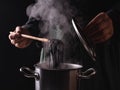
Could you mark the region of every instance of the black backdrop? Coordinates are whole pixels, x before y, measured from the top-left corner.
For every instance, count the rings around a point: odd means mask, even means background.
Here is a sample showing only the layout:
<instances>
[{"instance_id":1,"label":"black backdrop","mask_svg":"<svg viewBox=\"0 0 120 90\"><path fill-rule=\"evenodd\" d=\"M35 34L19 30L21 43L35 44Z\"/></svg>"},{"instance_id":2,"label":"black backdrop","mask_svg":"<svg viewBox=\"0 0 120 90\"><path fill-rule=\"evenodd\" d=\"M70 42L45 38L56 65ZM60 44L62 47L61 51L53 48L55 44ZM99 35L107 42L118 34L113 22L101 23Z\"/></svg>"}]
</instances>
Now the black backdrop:
<instances>
[{"instance_id":1,"label":"black backdrop","mask_svg":"<svg viewBox=\"0 0 120 90\"><path fill-rule=\"evenodd\" d=\"M29 79L24 77L23 74L20 73L19 68L23 66L27 66L33 68L32 66L39 61L39 52L38 48L36 48L34 44L25 49L20 49L16 48L12 45L11 45L9 41L8 36L10 30L14 30L14 29L17 25L21 25L25 23L27 20L26 12L26 8L29 4L33 2L35 0L1 0L0 3L0 90L34 90L34 79ZM94 1L98 2L96 0ZM118 84L118 82L115 83ZM85 87L88 88L90 88L89 87ZM92 9L94 10L93 7ZM89 86L91 87L93 86ZM102 6L103 8L103 5Z\"/></svg>"},{"instance_id":2,"label":"black backdrop","mask_svg":"<svg viewBox=\"0 0 120 90\"><path fill-rule=\"evenodd\" d=\"M8 38L9 31L14 30L14 29L17 25L21 25L25 23L28 17L27 18L26 12L26 8L29 4L33 2L32 0L1 0L0 3L0 90L34 90L34 79L29 79L24 77L23 75L19 70L19 68L23 66L27 66L33 68L33 65L38 62L38 55L39 51L37 49L34 45L34 44L25 49L19 49L15 47L12 45L11 44Z\"/></svg>"}]
</instances>

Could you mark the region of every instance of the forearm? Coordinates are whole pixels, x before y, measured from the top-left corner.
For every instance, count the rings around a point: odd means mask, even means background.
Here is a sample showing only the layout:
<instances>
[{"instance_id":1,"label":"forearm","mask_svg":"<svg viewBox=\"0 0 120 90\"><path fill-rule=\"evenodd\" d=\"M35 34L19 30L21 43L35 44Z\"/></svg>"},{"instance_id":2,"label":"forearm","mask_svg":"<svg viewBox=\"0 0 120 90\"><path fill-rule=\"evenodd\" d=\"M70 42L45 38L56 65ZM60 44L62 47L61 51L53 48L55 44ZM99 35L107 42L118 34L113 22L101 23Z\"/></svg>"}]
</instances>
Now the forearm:
<instances>
[{"instance_id":1,"label":"forearm","mask_svg":"<svg viewBox=\"0 0 120 90\"><path fill-rule=\"evenodd\" d=\"M23 26L22 24L22 28L27 29L30 33L30 34L34 36L38 35L39 31L38 26L39 21L34 18L29 18L29 19Z\"/></svg>"}]
</instances>

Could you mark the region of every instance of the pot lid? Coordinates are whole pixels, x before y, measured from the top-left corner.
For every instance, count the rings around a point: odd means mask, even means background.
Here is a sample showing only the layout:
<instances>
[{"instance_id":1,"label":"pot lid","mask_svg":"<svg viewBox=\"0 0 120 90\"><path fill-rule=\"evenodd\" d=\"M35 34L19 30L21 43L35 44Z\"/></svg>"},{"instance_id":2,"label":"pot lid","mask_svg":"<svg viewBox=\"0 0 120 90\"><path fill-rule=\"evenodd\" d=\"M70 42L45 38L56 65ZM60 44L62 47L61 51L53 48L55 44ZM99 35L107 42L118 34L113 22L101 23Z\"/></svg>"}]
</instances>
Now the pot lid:
<instances>
[{"instance_id":1,"label":"pot lid","mask_svg":"<svg viewBox=\"0 0 120 90\"><path fill-rule=\"evenodd\" d=\"M96 59L96 54L93 47L87 38L82 32L82 29L79 25L79 31L74 19L72 19L72 24L77 35L83 47L86 51L87 53L92 59L93 60L95 61Z\"/></svg>"}]
</instances>

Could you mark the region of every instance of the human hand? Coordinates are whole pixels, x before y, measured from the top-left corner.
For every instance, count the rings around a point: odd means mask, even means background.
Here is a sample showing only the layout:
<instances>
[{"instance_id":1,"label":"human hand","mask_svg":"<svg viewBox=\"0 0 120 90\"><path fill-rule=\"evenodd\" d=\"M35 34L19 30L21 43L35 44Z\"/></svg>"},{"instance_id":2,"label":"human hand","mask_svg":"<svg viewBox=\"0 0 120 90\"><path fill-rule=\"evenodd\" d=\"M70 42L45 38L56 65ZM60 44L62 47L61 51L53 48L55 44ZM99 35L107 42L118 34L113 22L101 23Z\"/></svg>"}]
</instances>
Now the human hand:
<instances>
[{"instance_id":1,"label":"human hand","mask_svg":"<svg viewBox=\"0 0 120 90\"><path fill-rule=\"evenodd\" d=\"M112 37L113 33L113 26L111 18L106 14L106 13L102 12L100 13L87 24L83 31L84 33L87 37L88 38L95 44L104 42Z\"/></svg>"},{"instance_id":2,"label":"human hand","mask_svg":"<svg viewBox=\"0 0 120 90\"><path fill-rule=\"evenodd\" d=\"M21 26L17 26L14 31L15 32L10 32L9 36L8 37L12 45L13 44L15 47L20 48L24 48L30 45L32 41L32 40L25 38L24 39L21 35L22 33L30 35L29 31L20 27Z\"/></svg>"}]
</instances>

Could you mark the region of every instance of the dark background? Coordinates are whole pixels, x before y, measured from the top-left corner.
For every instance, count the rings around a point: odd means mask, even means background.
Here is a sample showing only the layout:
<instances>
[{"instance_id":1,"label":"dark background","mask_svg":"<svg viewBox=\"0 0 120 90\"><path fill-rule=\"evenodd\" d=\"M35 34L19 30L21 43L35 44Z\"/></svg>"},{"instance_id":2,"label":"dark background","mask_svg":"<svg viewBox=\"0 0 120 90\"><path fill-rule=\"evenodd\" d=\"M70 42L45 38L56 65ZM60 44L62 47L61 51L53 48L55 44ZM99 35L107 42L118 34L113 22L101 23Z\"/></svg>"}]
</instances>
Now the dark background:
<instances>
[{"instance_id":1,"label":"dark background","mask_svg":"<svg viewBox=\"0 0 120 90\"><path fill-rule=\"evenodd\" d=\"M34 43L27 48L23 49L19 49L15 47L12 45L11 44L8 38L9 32L9 31L14 30L17 25L22 25L26 22L28 18L26 14L26 7L30 4L34 2L34 0L1 0L0 3L0 90L35 90L34 79L30 79L23 76L23 74L19 71L20 67L25 66L32 68L33 68L33 65L37 63L39 60L39 50L35 45ZM103 8L107 8L106 4L107 2L103 5L103 3L99 3L97 0L94 0L98 3L93 6L96 7L96 6L99 8L90 8L88 7L89 3L87 3L86 8L88 8L94 12L95 11L93 10L98 11L97 9L99 9L103 10ZM112 2L110 4L111 7ZM89 1L92 3L94 2ZM109 1L111 1L110 0L106 0ZM111 0L112 1L113 1L115 0ZM85 1L84 3L86 3Z\"/></svg>"},{"instance_id":2,"label":"dark background","mask_svg":"<svg viewBox=\"0 0 120 90\"><path fill-rule=\"evenodd\" d=\"M25 49L19 49L15 47L12 45L11 44L8 38L9 32L9 31L14 30L14 28L18 25L22 25L26 22L28 18L26 14L26 7L34 1L32 0L1 0L0 3L0 90L34 90L34 79L29 79L23 76L23 75L19 70L19 68L23 66L27 66L31 68L33 68L33 65L38 62L38 52L39 52L37 48L36 48L34 44Z\"/></svg>"}]
</instances>

